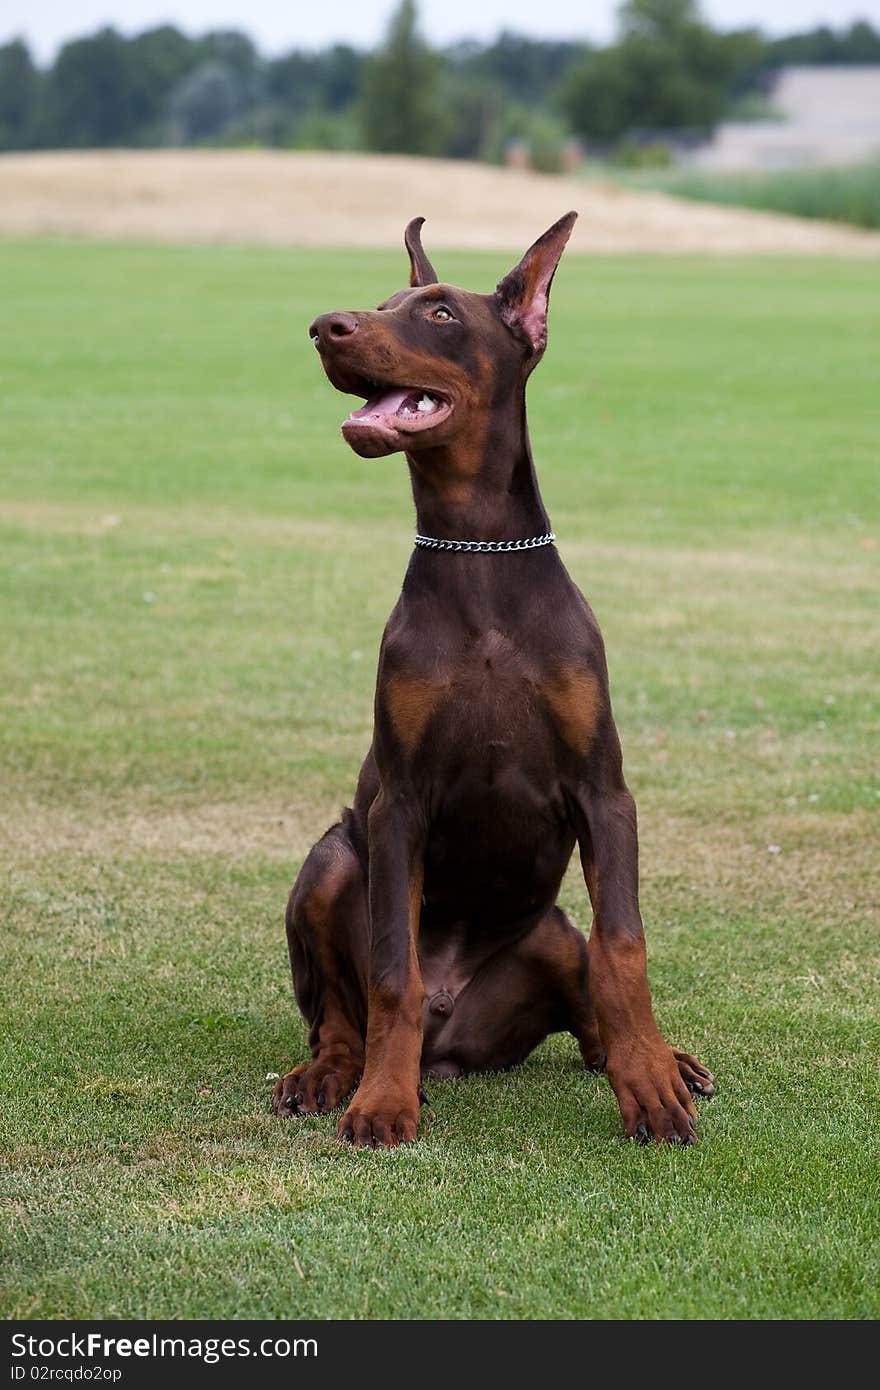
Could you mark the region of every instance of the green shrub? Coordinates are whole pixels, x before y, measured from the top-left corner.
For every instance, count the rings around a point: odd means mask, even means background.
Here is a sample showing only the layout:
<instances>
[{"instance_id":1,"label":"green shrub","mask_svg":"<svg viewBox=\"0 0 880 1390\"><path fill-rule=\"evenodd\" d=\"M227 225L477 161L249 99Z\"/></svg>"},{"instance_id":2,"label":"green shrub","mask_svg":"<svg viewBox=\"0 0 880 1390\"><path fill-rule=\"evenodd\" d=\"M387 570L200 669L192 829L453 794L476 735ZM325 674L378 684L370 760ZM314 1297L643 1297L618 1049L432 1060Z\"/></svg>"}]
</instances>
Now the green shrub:
<instances>
[{"instance_id":1,"label":"green shrub","mask_svg":"<svg viewBox=\"0 0 880 1390\"><path fill-rule=\"evenodd\" d=\"M568 132L563 123L552 114L517 104L509 106L497 123L491 141L487 142L484 156L491 162L503 162L508 146L514 141L522 141L528 148L530 166L537 171L547 173L559 173L562 169L562 155Z\"/></svg>"},{"instance_id":2,"label":"green shrub","mask_svg":"<svg viewBox=\"0 0 880 1390\"><path fill-rule=\"evenodd\" d=\"M668 145L660 140L642 144L634 141L621 141L612 153L612 163L621 168L636 169L667 169L672 163L672 153Z\"/></svg>"}]
</instances>

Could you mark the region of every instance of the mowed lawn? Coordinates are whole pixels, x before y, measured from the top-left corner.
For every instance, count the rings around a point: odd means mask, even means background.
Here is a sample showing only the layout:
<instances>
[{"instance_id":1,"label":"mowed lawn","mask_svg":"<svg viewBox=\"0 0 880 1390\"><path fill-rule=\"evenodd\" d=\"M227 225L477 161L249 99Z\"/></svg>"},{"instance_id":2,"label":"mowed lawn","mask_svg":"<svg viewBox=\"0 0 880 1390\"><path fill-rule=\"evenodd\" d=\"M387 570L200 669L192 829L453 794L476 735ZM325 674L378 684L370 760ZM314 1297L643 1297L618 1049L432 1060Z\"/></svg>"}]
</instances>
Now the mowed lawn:
<instances>
[{"instance_id":1,"label":"mowed lawn","mask_svg":"<svg viewBox=\"0 0 880 1390\"><path fill-rule=\"evenodd\" d=\"M566 258L555 284L549 352L531 387L531 425L543 490L564 558L603 622L629 780L640 805L643 895L655 1005L665 1033L716 1071L718 1097L702 1105L696 1150L641 1149L626 1143L608 1082L582 1073L572 1038L556 1036L515 1073L433 1083L417 1146L393 1152L354 1152L335 1143L336 1116L281 1123L270 1116L268 1076L304 1057L305 1032L290 991L282 912L295 867L350 794L369 738L376 648L410 553L413 517L403 459L357 460L337 433L347 405L324 381L305 326L322 309L371 306L404 282L403 254L0 244L0 378L3 929L3 1312L24 1317L661 1318L862 1318L879 1314L877 865L880 858L880 541L878 283L873 265L829 262ZM487 290L507 267L497 255L438 257L448 278ZM584 930L590 926L585 891L572 871L562 900Z\"/></svg>"}]
</instances>

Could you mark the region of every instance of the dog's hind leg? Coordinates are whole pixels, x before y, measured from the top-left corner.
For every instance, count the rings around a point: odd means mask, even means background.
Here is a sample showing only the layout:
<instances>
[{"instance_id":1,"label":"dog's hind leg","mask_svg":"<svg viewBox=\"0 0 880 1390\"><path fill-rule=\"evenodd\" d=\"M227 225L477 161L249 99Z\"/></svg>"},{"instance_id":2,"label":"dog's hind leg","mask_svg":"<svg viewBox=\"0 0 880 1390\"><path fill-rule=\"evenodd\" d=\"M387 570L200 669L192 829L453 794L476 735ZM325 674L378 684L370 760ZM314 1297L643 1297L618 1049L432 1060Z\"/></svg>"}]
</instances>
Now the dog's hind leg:
<instances>
[{"instance_id":1,"label":"dog's hind leg","mask_svg":"<svg viewBox=\"0 0 880 1390\"><path fill-rule=\"evenodd\" d=\"M344 824L333 826L309 853L291 893L285 919L296 1000L309 1026L310 1061L296 1067L276 1083L273 1109L277 1115L326 1113L340 1104L358 1084L363 1069L366 1020L366 976L369 952L369 924L365 873Z\"/></svg>"}]
</instances>

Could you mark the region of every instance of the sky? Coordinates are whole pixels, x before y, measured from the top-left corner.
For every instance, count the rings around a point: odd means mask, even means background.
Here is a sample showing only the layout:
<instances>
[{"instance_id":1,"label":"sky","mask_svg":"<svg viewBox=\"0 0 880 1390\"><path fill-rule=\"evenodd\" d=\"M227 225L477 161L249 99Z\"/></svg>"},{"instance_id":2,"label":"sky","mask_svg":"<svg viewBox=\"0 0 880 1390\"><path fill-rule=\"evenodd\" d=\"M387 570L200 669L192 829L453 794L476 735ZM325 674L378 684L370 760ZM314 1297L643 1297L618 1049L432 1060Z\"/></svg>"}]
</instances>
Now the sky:
<instances>
[{"instance_id":1,"label":"sky","mask_svg":"<svg viewBox=\"0 0 880 1390\"><path fill-rule=\"evenodd\" d=\"M215 28L239 28L250 34L262 51L271 55L294 47L317 48L338 40L369 48L380 38L396 0L270 0L104 0L0 0L0 42L17 35L25 37L39 61L50 61L61 42L110 24L128 35L167 21L192 34ZM601 42L612 38L617 0L468 0L418 0L423 32L433 43L445 43L464 37L491 38L503 27L538 37L579 37ZM836 27L864 17L880 28L880 0L701 0L704 13L719 29L755 25L774 35L828 23Z\"/></svg>"}]
</instances>

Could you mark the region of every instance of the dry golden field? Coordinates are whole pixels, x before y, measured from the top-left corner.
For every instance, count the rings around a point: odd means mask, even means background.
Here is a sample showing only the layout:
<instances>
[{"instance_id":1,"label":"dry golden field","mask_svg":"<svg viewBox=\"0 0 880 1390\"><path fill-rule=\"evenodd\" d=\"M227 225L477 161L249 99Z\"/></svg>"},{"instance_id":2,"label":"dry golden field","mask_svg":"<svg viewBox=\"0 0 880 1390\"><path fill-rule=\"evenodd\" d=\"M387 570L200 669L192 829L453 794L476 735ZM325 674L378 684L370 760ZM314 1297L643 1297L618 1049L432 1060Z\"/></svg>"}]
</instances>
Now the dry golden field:
<instances>
[{"instance_id":1,"label":"dry golden field","mask_svg":"<svg viewBox=\"0 0 880 1390\"><path fill-rule=\"evenodd\" d=\"M598 181L542 175L467 163L391 156L269 151L90 151L0 156L0 235L18 237L48 234L118 240L369 247L398 244L404 222L417 213L429 218L432 248L521 250L542 229L572 206L581 214L576 236L578 251L880 256L880 234L761 212L688 203L659 193L624 190Z\"/></svg>"}]
</instances>

